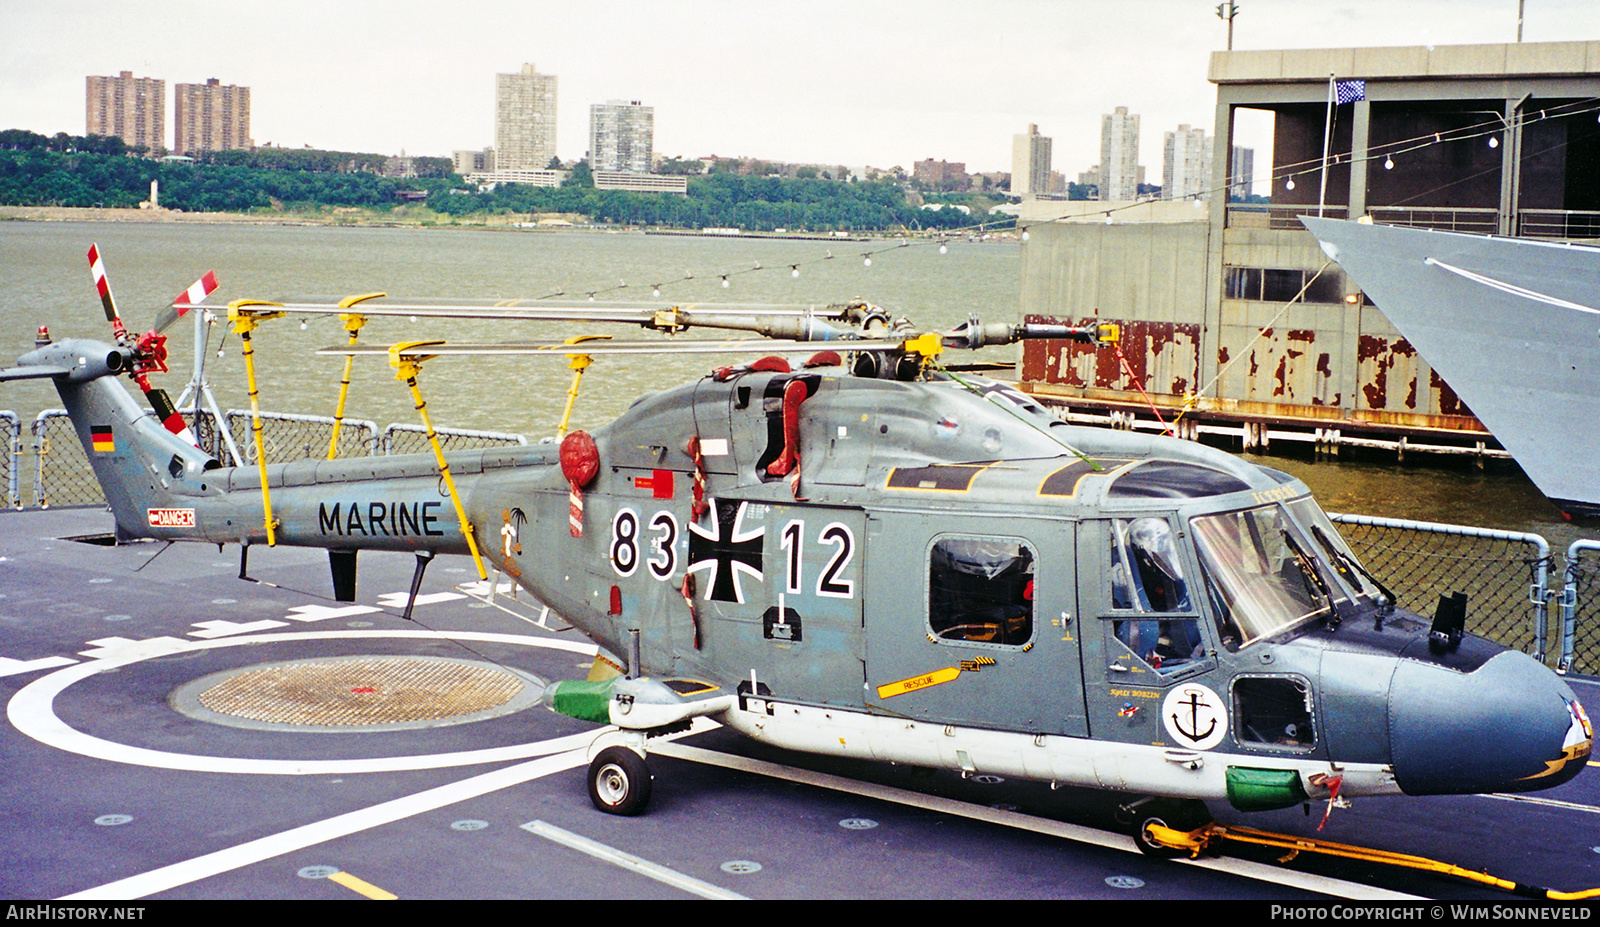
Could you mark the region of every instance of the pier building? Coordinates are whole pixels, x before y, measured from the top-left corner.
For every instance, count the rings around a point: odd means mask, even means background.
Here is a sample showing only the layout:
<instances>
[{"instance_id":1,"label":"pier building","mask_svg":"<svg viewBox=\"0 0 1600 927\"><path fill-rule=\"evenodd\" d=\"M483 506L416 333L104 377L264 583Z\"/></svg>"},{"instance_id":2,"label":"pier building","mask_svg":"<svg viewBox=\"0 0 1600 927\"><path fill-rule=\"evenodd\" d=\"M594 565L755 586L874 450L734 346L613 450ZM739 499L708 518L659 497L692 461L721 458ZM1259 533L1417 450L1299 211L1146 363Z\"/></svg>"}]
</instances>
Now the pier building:
<instances>
[{"instance_id":1,"label":"pier building","mask_svg":"<svg viewBox=\"0 0 1600 927\"><path fill-rule=\"evenodd\" d=\"M1446 383L1322 251L1296 216L1372 217L1378 222L1463 231L1577 239L1600 239L1600 41L1415 47L1226 51L1212 53L1208 77L1217 87L1210 191L1246 183L1232 154L1241 120L1271 121L1271 204L1252 205L1224 196L1158 203L1025 201L1021 218L1032 227L1023 249L1021 303L1025 317L1114 320L1123 324L1122 359L1055 342L1028 343L1018 370L1025 389L1079 411L1151 427L1184 411L1181 431L1225 430L1241 435L1247 448L1277 436L1324 442L1494 452L1492 438Z\"/></svg>"}]
</instances>

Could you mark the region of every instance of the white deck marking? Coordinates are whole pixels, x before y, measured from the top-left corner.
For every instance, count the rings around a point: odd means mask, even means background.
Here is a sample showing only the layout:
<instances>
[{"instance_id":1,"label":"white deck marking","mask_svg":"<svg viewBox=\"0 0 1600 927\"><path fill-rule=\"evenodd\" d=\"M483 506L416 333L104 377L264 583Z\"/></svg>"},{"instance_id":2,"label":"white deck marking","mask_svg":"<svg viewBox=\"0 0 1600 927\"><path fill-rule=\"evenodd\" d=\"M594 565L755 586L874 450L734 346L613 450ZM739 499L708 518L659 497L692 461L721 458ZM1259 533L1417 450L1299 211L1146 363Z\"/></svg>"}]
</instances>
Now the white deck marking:
<instances>
[{"instance_id":1,"label":"white deck marking","mask_svg":"<svg viewBox=\"0 0 1600 927\"><path fill-rule=\"evenodd\" d=\"M383 825L586 764L587 749L576 749L512 766L320 821L62 897L61 901L137 899L292 852Z\"/></svg>"},{"instance_id":2,"label":"white deck marking","mask_svg":"<svg viewBox=\"0 0 1600 927\"><path fill-rule=\"evenodd\" d=\"M1522 795L1498 793L1481 793L1478 797L1487 798L1510 802L1517 802L1533 804L1595 814L1600 814L1600 806L1590 805L1545 798Z\"/></svg>"},{"instance_id":3,"label":"white deck marking","mask_svg":"<svg viewBox=\"0 0 1600 927\"><path fill-rule=\"evenodd\" d=\"M460 640L503 643L560 650L593 656L595 645L534 636L476 632L443 632L400 630L341 630L337 631L303 631L228 637L205 641L160 638L153 641L128 643L107 651L104 659L72 665L35 680L16 693L7 706L7 716L17 731L55 748L109 761L161 768L206 772L296 775L362 773L425 769L525 759L571 749L594 738L589 732L555 740L449 753L345 760L274 760L175 753L125 745L86 734L64 723L54 711L54 700L65 688L105 670L171 654L254 644L340 639L391 639Z\"/></svg>"},{"instance_id":4,"label":"white deck marking","mask_svg":"<svg viewBox=\"0 0 1600 927\"><path fill-rule=\"evenodd\" d=\"M967 803L713 751L678 743L652 744L652 753L829 789L1047 835L1109 849L1135 853L1139 852L1130 838L1087 827ZM1351 882L1307 874L1241 860L1229 859L1178 860L1174 862L1309 891L1356 900L1421 900L1415 896Z\"/></svg>"},{"instance_id":5,"label":"white deck marking","mask_svg":"<svg viewBox=\"0 0 1600 927\"><path fill-rule=\"evenodd\" d=\"M522 829L604 861L636 872L661 882L708 899L727 900L748 900L746 897L679 872L539 820L519 825Z\"/></svg>"}]
</instances>

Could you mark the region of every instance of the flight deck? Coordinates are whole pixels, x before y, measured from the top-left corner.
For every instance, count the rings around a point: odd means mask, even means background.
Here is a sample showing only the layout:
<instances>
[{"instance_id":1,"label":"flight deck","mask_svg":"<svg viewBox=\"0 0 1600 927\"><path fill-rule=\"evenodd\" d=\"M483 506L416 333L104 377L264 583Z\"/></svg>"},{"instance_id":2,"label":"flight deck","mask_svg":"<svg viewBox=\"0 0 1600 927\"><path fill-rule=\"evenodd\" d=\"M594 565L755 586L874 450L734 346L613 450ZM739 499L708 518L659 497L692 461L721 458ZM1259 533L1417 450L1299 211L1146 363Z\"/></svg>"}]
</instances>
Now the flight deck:
<instances>
[{"instance_id":1,"label":"flight deck","mask_svg":"<svg viewBox=\"0 0 1600 927\"><path fill-rule=\"evenodd\" d=\"M323 551L252 546L244 579L237 545L110 543L112 516L99 508L0 513L0 680L6 698L0 896L90 903L171 899L993 899L1248 900L1302 904L1414 904L1420 899L1514 901L1514 895L1456 877L1350 860L1240 846L1214 858L1166 861L1139 854L1116 809L1136 796L794 753L763 745L701 719L693 730L651 741L654 793L647 812L631 818L597 812L586 795L585 768L601 727L539 706L544 684L589 674L595 645L522 594L476 581L470 557L444 556L428 571L411 620L403 619L414 559L402 553L364 552L355 602L334 601ZM1600 774L1593 759L1572 782L1535 795L1363 798L1328 812L1328 802L1248 815L1215 804L1217 821L1429 858L1520 883L1571 893L1600 887ZM1600 718L1600 686L1571 679L1591 718Z\"/></svg>"}]
</instances>

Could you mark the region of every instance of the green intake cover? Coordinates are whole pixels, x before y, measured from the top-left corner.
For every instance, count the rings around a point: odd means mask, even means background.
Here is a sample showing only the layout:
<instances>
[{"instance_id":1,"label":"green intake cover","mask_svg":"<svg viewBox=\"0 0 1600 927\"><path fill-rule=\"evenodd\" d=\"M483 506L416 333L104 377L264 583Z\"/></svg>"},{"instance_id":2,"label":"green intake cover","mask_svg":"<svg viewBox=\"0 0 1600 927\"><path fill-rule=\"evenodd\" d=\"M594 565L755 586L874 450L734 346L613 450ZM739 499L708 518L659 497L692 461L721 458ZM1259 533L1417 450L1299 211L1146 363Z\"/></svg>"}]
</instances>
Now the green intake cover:
<instances>
[{"instance_id":1,"label":"green intake cover","mask_svg":"<svg viewBox=\"0 0 1600 927\"><path fill-rule=\"evenodd\" d=\"M604 724L610 723L609 708L615 680L596 681L574 680L564 680L553 684L551 706L555 711L576 718Z\"/></svg>"},{"instance_id":2,"label":"green intake cover","mask_svg":"<svg viewBox=\"0 0 1600 927\"><path fill-rule=\"evenodd\" d=\"M1225 774L1227 793L1230 804L1240 811L1262 811L1290 807L1305 801L1308 797L1301 785L1298 773L1292 770L1261 769L1229 766Z\"/></svg>"}]
</instances>

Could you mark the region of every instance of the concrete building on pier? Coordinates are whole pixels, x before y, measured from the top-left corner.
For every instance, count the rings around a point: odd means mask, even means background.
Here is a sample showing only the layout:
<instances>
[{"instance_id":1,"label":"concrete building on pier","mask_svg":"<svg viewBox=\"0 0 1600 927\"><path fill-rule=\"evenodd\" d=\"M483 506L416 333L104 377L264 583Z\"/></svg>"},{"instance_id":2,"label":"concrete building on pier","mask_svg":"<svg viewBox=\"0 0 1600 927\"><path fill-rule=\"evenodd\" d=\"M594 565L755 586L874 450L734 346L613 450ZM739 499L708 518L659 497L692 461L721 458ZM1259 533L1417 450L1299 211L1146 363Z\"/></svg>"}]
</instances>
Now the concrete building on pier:
<instances>
[{"instance_id":1,"label":"concrete building on pier","mask_svg":"<svg viewBox=\"0 0 1600 927\"><path fill-rule=\"evenodd\" d=\"M1032 233L1023 249L1022 309L1027 316L1080 320L1094 316L1123 323L1123 349L1138 385L1117 362L1068 343L1028 342L1019 372L1025 388L1082 410L1150 418L1151 403L1169 420L1188 403L1183 426L1227 426L1258 442L1274 427L1321 440L1363 435L1377 440L1472 447L1490 437L1450 388L1319 247L1295 217L1308 213L1461 231L1578 239L1600 239L1600 41L1490 45L1214 52L1208 75L1217 88L1211 190L1239 183L1232 154L1241 118L1271 121L1271 204L1257 206L1214 195L1203 210L1184 203L1147 203L1107 211L1108 204L1025 201L1022 219Z\"/></svg>"}]
</instances>

